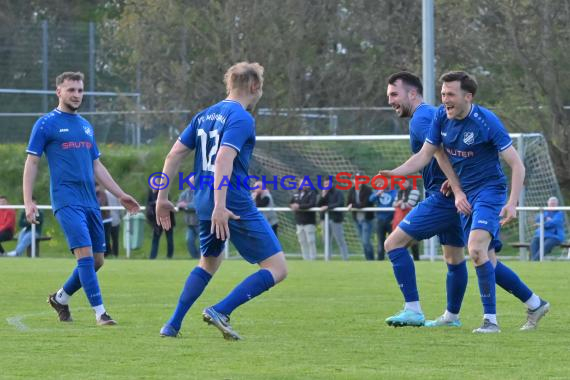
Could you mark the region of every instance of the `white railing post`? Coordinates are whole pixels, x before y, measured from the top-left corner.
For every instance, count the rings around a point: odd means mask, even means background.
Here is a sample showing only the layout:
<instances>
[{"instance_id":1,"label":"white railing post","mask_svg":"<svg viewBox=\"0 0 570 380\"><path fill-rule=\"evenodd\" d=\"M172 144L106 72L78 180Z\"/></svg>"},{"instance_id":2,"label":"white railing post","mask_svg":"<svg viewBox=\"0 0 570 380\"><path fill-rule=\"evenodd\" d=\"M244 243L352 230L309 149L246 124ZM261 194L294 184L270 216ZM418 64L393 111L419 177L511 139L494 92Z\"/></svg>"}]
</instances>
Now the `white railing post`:
<instances>
[{"instance_id":1,"label":"white railing post","mask_svg":"<svg viewBox=\"0 0 570 380\"><path fill-rule=\"evenodd\" d=\"M325 245L324 243L324 257L325 261L329 261L331 256L330 247L330 238L329 221L330 217L329 216L329 211L327 210L325 211L324 220L324 229L323 229Z\"/></svg>"},{"instance_id":2,"label":"white railing post","mask_svg":"<svg viewBox=\"0 0 570 380\"><path fill-rule=\"evenodd\" d=\"M31 257L34 258L36 257L36 224L32 223L31 226Z\"/></svg>"},{"instance_id":3,"label":"white railing post","mask_svg":"<svg viewBox=\"0 0 570 380\"><path fill-rule=\"evenodd\" d=\"M127 237L127 243L125 247L126 251L126 258L128 259L130 258L131 248L132 235L131 226L131 217L129 213L127 211L125 219L126 224L125 229L125 234Z\"/></svg>"},{"instance_id":4,"label":"white railing post","mask_svg":"<svg viewBox=\"0 0 570 380\"><path fill-rule=\"evenodd\" d=\"M227 240L226 241L224 245L224 259L228 259L229 257L229 239Z\"/></svg>"}]
</instances>

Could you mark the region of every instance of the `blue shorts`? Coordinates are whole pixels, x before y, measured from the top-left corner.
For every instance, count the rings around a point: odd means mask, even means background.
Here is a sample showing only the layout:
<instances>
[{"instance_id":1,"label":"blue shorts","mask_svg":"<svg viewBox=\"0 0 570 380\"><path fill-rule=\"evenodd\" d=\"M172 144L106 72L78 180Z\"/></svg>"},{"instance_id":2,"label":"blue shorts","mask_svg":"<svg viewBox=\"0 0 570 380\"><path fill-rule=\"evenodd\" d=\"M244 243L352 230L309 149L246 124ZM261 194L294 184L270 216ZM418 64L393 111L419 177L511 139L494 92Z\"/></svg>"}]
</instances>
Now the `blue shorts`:
<instances>
[{"instance_id":1,"label":"blue shorts","mask_svg":"<svg viewBox=\"0 0 570 380\"><path fill-rule=\"evenodd\" d=\"M499 249L496 251L500 251L499 245L502 246L500 239L500 212L506 203L507 192L505 187L491 187L483 189L474 196L468 196L468 200L472 208L472 214L468 216L461 215L464 233L467 240L471 230L480 229L488 231L492 238L491 248Z\"/></svg>"},{"instance_id":2,"label":"blue shorts","mask_svg":"<svg viewBox=\"0 0 570 380\"><path fill-rule=\"evenodd\" d=\"M105 238L102 218L100 209L77 206L67 206L56 210L55 215L64 232L69 247L72 252L75 248L88 247L92 247L92 253L104 253L106 250Z\"/></svg>"},{"instance_id":3,"label":"blue shorts","mask_svg":"<svg viewBox=\"0 0 570 380\"><path fill-rule=\"evenodd\" d=\"M246 219L233 220L229 219L230 240L244 259L253 264L258 263L282 251L282 248L276 236L271 227L263 215L259 213ZM225 240L217 239L215 235L210 233L211 225L211 221L200 220L200 249L203 256L219 256L224 248Z\"/></svg>"},{"instance_id":4,"label":"blue shorts","mask_svg":"<svg viewBox=\"0 0 570 380\"><path fill-rule=\"evenodd\" d=\"M465 247L465 241L460 217L455 206L454 197L445 197L441 192L433 192L423 201L418 204L399 224L399 228L418 241L430 238L437 235L441 244L459 247Z\"/></svg>"}]
</instances>

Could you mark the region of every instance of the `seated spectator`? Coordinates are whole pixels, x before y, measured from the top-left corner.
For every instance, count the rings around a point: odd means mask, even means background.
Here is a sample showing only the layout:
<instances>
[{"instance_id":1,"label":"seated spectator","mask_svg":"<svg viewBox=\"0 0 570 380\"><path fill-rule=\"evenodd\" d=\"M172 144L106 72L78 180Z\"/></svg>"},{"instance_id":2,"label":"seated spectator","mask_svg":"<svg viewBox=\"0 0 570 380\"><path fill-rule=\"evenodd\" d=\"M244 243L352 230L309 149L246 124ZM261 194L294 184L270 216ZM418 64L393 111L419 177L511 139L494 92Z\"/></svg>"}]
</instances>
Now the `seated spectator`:
<instances>
[{"instance_id":1,"label":"seated spectator","mask_svg":"<svg viewBox=\"0 0 570 380\"><path fill-rule=\"evenodd\" d=\"M334 182L329 181L331 177L326 176L323 182L323 188L317 206L321 208L321 221L323 228L323 240L325 227L324 220L326 211L338 207L342 207L344 204L344 198L342 192L336 188ZM332 256L331 234L335 240L340 250L341 256L343 260L348 260L349 256L348 248L345 239L343 226L344 212L340 211L331 211L329 214L329 230L328 243L330 248L330 252ZM327 243L325 240L325 246Z\"/></svg>"},{"instance_id":2,"label":"seated spectator","mask_svg":"<svg viewBox=\"0 0 570 380\"><path fill-rule=\"evenodd\" d=\"M305 185L295 193L290 202L290 208L294 210L294 214L296 225L296 231L301 248L302 256L304 260L316 260L316 219L315 212L308 212L302 211L316 206L316 195L315 191L311 189L310 185Z\"/></svg>"},{"instance_id":3,"label":"seated spectator","mask_svg":"<svg viewBox=\"0 0 570 380\"><path fill-rule=\"evenodd\" d=\"M25 210L21 211L19 221L19 226L21 230L18 236L18 240L16 248L14 251L7 252L6 255L11 257L18 256L22 256L26 250L32 243L32 231L31 224L27 220ZM38 215L36 219L38 223L35 228L35 238L40 237L44 218L44 214L42 210L38 210ZM36 199L32 198L33 203L36 204Z\"/></svg>"},{"instance_id":4,"label":"seated spectator","mask_svg":"<svg viewBox=\"0 0 570 380\"><path fill-rule=\"evenodd\" d=\"M544 211L544 255L550 254L553 248L564 242L565 236L564 230L565 226L565 216L563 211ZM540 228L539 224L540 220L540 214L536 214L535 221L538 227L532 240L530 248L531 252L531 260L536 261L540 260ZM554 197L548 198L547 207L557 207L559 204L558 198Z\"/></svg>"},{"instance_id":5,"label":"seated spectator","mask_svg":"<svg viewBox=\"0 0 570 380\"><path fill-rule=\"evenodd\" d=\"M15 230L15 224L16 214L14 209L0 209L0 255L4 255L5 251L1 243L5 241L9 241L13 239L14 234ZM0 198L0 205L4 206L9 204L6 196L2 195Z\"/></svg>"},{"instance_id":6,"label":"seated spectator","mask_svg":"<svg viewBox=\"0 0 570 380\"><path fill-rule=\"evenodd\" d=\"M275 206L272 196L268 188L263 189L263 183L260 181L256 181L254 185L255 188L252 192L252 197L257 208L265 207L274 208ZM277 235L278 225L278 218L277 214L273 209L268 211L263 211L262 213L270 225L276 236Z\"/></svg>"}]
</instances>

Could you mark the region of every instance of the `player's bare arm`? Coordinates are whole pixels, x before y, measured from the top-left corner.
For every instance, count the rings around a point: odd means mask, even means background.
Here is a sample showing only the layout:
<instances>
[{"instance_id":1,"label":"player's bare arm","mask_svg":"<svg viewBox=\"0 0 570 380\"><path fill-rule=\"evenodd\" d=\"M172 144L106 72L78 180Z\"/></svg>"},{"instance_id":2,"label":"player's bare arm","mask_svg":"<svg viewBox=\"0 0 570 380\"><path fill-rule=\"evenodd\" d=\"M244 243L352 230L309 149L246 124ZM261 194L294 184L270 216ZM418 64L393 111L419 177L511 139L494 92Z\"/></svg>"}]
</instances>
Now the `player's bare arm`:
<instances>
[{"instance_id":1,"label":"player's bare arm","mask_svg":"<svg viewBox=\"0 0 570 380\"><path fill-rule=\"evenodd\" d=\"M38 214L38 210L36 204L32 201L33 191L34 186L37 175L39 162L40 162L40 157L34 155L28 154L25 164L23 178L23 193L26 217L27 221L30 223L38 224L39 223L36 219Z\"/></svg>"},{"instance_id":2,"label":"player's bare arm","mask_svg":"<svg viewBox=\"0 0 570 380\"><path fill-rule=\"evenodd\" d=\"M166 175L169 178L174 178L182 162L188 155L192 151L185 145L177 140L166 157L162 173ZM170 212L174 211L175 207L168 199L169 187L167 186L163 188L161 186L157 196L156 209L156 222L166 230L170 230L171 226L170 217Z\"/></svg>"},{"instance_id":3,"label":"player's bare arm","mask_svg":"<svg viewBox=\"0 0 570 380\"><path fill-rule=\"evenodd\" d=\"M239 217L226 208L227 186L219 186L224 178L230 178L233 170L233 162L238 152L233 148L226 146L222 146L219 150L216 156L215 163L214 190L214 207L211 219L211 233L215 233L217 238L223 240L229 238L229 230L228 219L239 219Z\"/></svg>"},{"instance_id":4,"label":"player's bare arm","mask_svg":"<svg viewBox=\"0 0 570 380\"><path fill-rule=\"evenodd\" d=\"M140 210L140 206L136 200L131 196L123 191L120 187L114 180L106 168L99 159L95 159L93 163L94 174L97 181L99 183L108 190L116 197L129 213L133 214Z\"/></svg>"},{"instance_id":5,"label":"player's bare arm","mask_svg":"<svg viewBox=\"0 0 570 380\"><path fill-rule=\"evenodd\" d=\"M504 225L517 217L516 210L519 198L523 185L526 171L523 163L518 154L513 146L511 146L499 154L509 166L512 172L511 183L511 190L509 198L506 204L501 211L500 215L503 219L501 221L501 225Z\"/></svg>"}]
</instances>

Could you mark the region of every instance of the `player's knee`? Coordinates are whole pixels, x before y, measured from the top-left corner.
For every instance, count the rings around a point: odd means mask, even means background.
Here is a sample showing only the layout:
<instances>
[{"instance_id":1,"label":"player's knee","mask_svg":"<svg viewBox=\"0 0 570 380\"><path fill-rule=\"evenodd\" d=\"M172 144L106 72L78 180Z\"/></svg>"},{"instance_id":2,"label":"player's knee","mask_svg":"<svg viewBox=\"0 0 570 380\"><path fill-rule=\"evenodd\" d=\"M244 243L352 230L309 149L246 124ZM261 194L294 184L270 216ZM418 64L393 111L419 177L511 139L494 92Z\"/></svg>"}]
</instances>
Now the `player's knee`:
<instances>
[{"instance_id":1,"label":"player's knee","mask_svg":"<svg viewBox=\"0 0 570 380\"><path fill-rule=\"evenodd\" d=\"M474 246L470 246L469 249L469 255L475 265L479 265L484 262L487 258L487 250L480 247Z\"/></svg>"},{"instance_id":2,"label":"player's knee","mask_svg":"<svg viewBox=\"0 0 570 380\"><path fill-rule=\"evenodd\" d=\"M275 283L276 284L281 282L286 279L286 278L288 274L288 270L286 266L283 267L270 269L271 272L273 276Z\"/></svg>"},{"instance_id":3,"label":"player's knee","mask_svg":"<svg viewBox=\"0 0 570 380\"><path fill-rule=\"evenodd\" d=\"M384 248L385 252L389 252L394 249L393 243L392 242L392 238L391 240L389 236L385 241L384 244Z\"/></svg>"},{"instance_id":4,"label":"player's knee","mask_svg":"<svg viewBox=\"0 0 570 380\"><path fill-rule=\"evenodd\" d=\"M220 255L215 257L213 256L202 256L200 259L198 266L205 270L207 272L212 275L214 275L218 269L221 263L222 259L222 255Z\"/></svg>"},{"instance_id":5,"label":"player's knee","mask_svg":"<svg viewBox=\"0 0 570 380\"><path fill-rule=\"evenodd\" d=\"M443 252L444 258L447 264L455 265L459 264L465 260L465 257L463 252L463 248L453 247L446 246L445 248L444 246Z\"/></svg>"}]
</instances>

